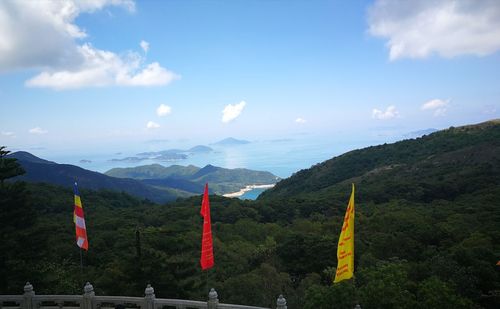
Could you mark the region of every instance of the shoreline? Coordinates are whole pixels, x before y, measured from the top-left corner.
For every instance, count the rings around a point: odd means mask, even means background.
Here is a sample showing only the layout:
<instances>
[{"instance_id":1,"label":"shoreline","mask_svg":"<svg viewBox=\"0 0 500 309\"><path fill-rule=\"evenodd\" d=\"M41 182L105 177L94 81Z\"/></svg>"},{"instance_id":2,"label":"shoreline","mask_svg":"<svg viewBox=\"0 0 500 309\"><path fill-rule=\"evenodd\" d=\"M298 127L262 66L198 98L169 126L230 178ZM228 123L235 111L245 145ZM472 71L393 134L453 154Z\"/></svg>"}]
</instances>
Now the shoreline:
<instances>
[{"instance_id":1,"label":"shoreline","mask_svg":"<svg viewBox=\"0 0 500 309\"><path fill-rule=\"evenodd\" d=\"M248 185L240 190L239 191L225 194L222 195L225 197L232 198L241 196L247 192L252 190L255 189L267 189L271 188L275 186L275 184L265 184L261 185Z\"/></svg>"}]
</instances>

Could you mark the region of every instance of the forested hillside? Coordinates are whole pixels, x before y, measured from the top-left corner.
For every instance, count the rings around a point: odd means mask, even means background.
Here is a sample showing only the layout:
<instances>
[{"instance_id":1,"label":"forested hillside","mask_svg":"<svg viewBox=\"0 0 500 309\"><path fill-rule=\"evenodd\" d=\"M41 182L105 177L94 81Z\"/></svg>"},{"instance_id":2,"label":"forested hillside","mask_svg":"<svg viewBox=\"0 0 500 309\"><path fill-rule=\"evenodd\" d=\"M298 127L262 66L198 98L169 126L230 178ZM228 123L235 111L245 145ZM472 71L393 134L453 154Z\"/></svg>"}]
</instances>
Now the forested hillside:
<instances>
[{"instance_id":1,"label":"forested hillside","mask_svg":"<svg viewBox=\"0 0 500 309\"><path fill-rule=\"evenodd\" d=\"M244 201L210 195L214 242L215 268L210 272L209 285L216 288L222 302L272 306L278 294L284 293L291 308L353 308L356 302L364 308L500 308L500 267L496 265L500 258L500 125L492 122L477 126L453 128L418 139L353 151L300 172L283 181L257 201ZM157 297L206 299L206 279L199 266L202 219L199 214L201 195L171 203L167 207L109 191L81 190L89 240L89 251L84 254L85 265L84 278L80 277L78 249L74 243L73 210L73 194L70 189L40 184L5 183L0 194L0 294L19 293L26 280L32 282L38 294L80 293L85 280L92 282L98 295L141 295L148 281L154 286ZM350 182L356 183L355 279L332 285L332 276L335 270L337 241L350 192Z\"/></svg>"}]
</instances>

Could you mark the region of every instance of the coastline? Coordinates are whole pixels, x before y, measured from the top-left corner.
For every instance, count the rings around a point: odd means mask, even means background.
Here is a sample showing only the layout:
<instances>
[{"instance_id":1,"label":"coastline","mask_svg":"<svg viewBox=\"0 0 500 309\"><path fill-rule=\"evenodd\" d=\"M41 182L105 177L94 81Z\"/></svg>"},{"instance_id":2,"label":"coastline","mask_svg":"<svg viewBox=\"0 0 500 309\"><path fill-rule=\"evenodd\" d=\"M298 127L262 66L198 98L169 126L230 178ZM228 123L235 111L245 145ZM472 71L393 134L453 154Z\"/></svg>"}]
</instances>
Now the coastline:
<instances>
[{"instance_id":1,"label":"coastline","mask_svg":"<svg viewBox=\"0 0 500 309\"><path fill-rule=\"evenodd\" d=\"M252 190L253 189L267 189L271 188L275 186L275 184L265 184L261 185L248 185L240 190L239 191L225 194L222 195L225 197L232 198L241 196L247 192Z\"/></svg>"}]
</instances>

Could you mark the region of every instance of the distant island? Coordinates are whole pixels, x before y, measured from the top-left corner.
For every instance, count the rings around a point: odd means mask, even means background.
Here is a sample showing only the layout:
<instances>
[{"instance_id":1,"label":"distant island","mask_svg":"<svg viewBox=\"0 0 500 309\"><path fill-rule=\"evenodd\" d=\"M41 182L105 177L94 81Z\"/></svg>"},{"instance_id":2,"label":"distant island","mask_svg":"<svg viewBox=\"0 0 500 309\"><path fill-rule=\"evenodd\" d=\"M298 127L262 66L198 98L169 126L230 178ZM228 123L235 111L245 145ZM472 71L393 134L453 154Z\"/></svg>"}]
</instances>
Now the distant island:
<instances>
[{"instance_id":1,"label":"distant island","mask_svg":"<svg viewBox=\"0 0 500 309\"><path fill-rule=\"evenodd\" d=\"M83 159L78 162L85 164L90 163L92 163L92 161L91 160Z\"/></svg>"},{"instance_id":2,"label":"distant island","mask_svg":"<svg viewBox=\"0 0 500 309\"><path fill-rule=\"evenodd\" d=\"M219 141L212 144L211 145L227 146L236 145L240 145L252 143L250 141L244 140L240 140L230 137Z\"/></svg>"},{"instance_id":3,"label":"distant island","mask_svg":"<svg viewBox=\"0 0 500 309\"><path fill-rule=\"evenodd\" d=\"M135 156L123 158L117 158L111 159L108 161L116 162L120 162L135 163L140 162L146 160L152 160L165 162L169 162L187 159L189 155L192 155L204 153L209 153L213 151L213 149L207 146L202 145L198 145L186 150L180 149L171 149L159 151L147 152L143 152L139 153Z\"/></svg>"},{"instance_id":4,"label":"distant island","mask_svg":"<svg viewBox=\"0 0 500 309\"><path fill-rule=\"evenodd\" d=\"M213 151L213 149L207 146L202 145L198 145L186 150L178 149L170 149L161 151L153 152L144 152L136 154L137 156L142 157L148 157L154 159L159 156L178 155L185 155L187 159L187 154L191 154L208 153Z\"/></svg>"},{"instance_id":5,"label":"distant island","mask_svg":"<svg viewBox=\"0 0 500 309\"><path fill-rule=\"evenodd\" d=\"M125 157L127 158L115 159L117 158L108 160L114 162L121 162L134 163L139 162L143 160L145 160L148 158L132 157Z\"/></svg>"}]
</instances>

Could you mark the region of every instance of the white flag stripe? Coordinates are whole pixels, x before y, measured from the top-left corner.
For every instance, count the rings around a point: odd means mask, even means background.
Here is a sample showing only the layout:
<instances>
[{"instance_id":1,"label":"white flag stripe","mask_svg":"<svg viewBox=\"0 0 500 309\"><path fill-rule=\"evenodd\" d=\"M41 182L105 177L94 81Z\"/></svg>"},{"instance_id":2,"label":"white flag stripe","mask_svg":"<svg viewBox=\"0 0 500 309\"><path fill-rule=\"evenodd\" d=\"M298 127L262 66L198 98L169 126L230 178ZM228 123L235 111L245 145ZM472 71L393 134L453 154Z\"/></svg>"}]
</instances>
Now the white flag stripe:
<instances>
[{"instance_id":1,"label":"white flag stripe","mask_svg":"<svg viewBox=\"0 0 500 309\"><path fill-rule=\"evenodd\" d=\"M85 222L84 218L78 217L80 216L75 216L76 220L76 226L77 226L83 229L86 229Z\"/></svg>"}]
</instances>

